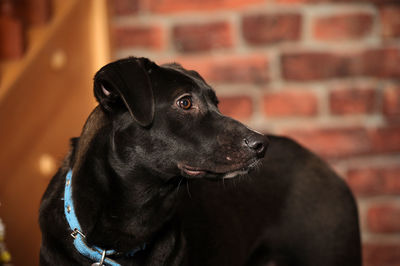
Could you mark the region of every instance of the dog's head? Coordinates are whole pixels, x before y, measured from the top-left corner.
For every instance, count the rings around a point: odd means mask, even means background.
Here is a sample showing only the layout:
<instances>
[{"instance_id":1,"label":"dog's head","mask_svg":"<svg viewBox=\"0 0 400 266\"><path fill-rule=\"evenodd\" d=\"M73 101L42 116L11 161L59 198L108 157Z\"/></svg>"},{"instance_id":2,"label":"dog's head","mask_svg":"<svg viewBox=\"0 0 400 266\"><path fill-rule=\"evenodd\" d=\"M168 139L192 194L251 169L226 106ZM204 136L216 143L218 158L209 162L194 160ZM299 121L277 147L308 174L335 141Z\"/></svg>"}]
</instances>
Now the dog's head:
<instances>
[{"instance_id":1,"label":"dog's head","mask_svg":"<svg viewBox=\"0 0 400 266\"><path fill-rule=\"evenodd\" d=\"M269 141L265 136L250 129L234 119L222 115L218 109L218 100L213 90L197 72L183 69L179 64L168 64L159 66L145 58L127 58L108 64L98 71L94 80L94 93L111 126L110 145L114 155L110 159L116 161L128 171L139 168L156 173L160 177L167 178L175 176L184 176L188 178L229 178L246 173L255 166L264 155Z\"/></svg>"}]
</instances>

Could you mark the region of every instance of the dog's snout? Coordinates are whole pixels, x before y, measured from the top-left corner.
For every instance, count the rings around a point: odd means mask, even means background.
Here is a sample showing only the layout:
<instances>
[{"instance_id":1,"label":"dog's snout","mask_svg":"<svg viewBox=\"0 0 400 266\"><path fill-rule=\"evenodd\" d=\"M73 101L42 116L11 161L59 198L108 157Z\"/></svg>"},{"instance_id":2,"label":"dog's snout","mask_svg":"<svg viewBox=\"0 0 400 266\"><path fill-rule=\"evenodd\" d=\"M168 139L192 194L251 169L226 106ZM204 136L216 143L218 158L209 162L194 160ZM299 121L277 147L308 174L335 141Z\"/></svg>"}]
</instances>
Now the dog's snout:
<instances>
[{"instance_id":1,"label":"dog's snout","mask_svg":"<svg viewBox=\"0 0 400 266\"><path fill-rule=\"evenodd\" d=\"M268 140L265 136L256 134L258 135L252 135L244 139L244 141L247 147L248 147L256 154L258 158L260 158L264 157L268 144Z\"/></svg>"}]
</instances>

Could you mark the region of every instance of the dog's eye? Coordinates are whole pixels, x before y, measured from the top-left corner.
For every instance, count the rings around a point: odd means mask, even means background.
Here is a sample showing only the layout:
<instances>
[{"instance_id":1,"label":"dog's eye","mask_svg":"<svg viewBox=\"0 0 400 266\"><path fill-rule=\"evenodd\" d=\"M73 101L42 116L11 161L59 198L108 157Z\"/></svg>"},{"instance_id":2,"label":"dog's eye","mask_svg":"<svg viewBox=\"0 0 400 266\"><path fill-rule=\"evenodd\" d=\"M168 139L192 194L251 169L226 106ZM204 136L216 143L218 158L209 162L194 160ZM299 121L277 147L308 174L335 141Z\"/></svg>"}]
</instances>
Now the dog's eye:
<instances>
[{"instance_id":1,"label":"dog's eye","mask_svg":"<svg viewBox=\"0 0 400 266\"><path fill-rule=\"evenodd\" d=\"M190 96L186 96L181 98L177 101L177 105L181 108L185 110L189 110L192 106L192 98Z\"/></svg>"}]
</instances>

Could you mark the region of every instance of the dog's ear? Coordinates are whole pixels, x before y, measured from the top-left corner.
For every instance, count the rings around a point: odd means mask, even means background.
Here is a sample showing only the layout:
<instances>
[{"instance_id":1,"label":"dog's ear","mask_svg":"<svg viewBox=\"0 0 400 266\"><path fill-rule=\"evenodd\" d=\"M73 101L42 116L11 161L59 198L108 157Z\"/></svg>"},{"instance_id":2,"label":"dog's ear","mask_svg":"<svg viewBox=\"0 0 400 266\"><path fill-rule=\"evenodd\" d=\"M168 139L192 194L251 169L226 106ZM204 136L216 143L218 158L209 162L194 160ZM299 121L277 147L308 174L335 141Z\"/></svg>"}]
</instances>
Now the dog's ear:
<instances>
[{"instance_id":1,"label":"dog's ear","mask_svg":"<svg viewBox=\"0 0 400 266\"><path fill-rule=\"evenodd\" d=\"M156 66L153 62L145 58L127 58L106 65L97 72L94 79L94 93L97 100L106 110L111 111L122 102L127 108L135 121L140 125L144 127L148 126L152 123L154 114L154 100L152 88L148 73L151 69L149 68Z\"/></svg>"}]
</instances>

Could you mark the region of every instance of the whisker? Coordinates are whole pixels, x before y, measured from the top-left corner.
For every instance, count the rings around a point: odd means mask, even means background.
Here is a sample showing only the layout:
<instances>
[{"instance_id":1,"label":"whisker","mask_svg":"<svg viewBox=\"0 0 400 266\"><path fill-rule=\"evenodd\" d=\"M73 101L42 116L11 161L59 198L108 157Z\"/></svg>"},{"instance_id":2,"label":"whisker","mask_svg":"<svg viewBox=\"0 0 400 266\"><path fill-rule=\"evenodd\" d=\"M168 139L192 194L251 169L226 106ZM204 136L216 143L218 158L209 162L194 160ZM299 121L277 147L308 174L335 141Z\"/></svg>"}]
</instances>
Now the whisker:
<instances>
[{"instance_id":1,"label":"whisker","mask_svg":"<svg viewBox=\"0 0 400 266\"><path fill-rule=\"evenodd\" d=\"M189 182L186 182L186 186L189 197L192 198L192 196L189 189Z\"/></svg>"},{"instance_id":2,"label":"whisker","mask_svg":"<svg viewBox=\"0 0 400 266\"><path fill-rule=\"evenodd\" d=\"M181 184L184 178L185 177L182 177L178 184L176 192L178 192Z\"/></svg>"}]
</instances>

